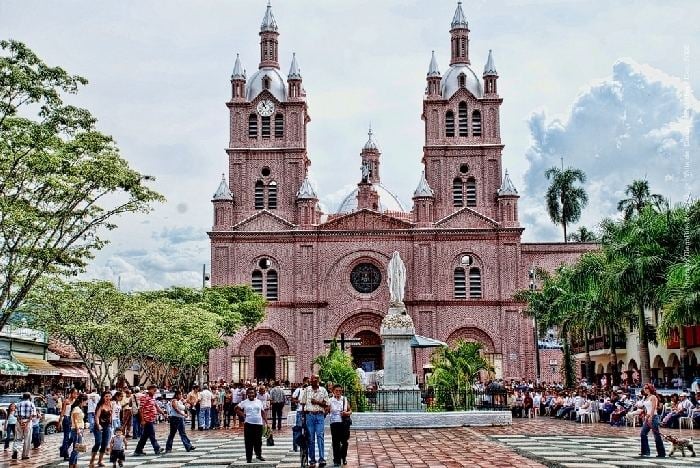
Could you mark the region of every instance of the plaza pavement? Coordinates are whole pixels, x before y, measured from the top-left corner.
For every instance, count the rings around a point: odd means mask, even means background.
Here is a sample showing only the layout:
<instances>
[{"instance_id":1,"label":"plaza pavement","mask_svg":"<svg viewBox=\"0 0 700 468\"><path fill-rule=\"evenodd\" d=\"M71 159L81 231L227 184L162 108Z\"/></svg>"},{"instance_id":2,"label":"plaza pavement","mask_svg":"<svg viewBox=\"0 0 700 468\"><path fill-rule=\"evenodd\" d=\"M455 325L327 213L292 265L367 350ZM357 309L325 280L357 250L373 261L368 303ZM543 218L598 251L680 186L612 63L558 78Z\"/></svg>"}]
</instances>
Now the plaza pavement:
<instances>
[{"instance_id":1,"label":"plaza pavement","mask_svg":"<svg viewBox=\"0 0 700 468\"><path fill-rule=\"evenodd\" d=\"M639 458L639 428L613 428L606 424L581 424L544 418L527 420L516 419L511 427L433 429L369 430L352 431L348 456L349 467L369 468L488 467L569 467L573 468L648 467L700 467L700 458L682 457L678 451L672 459ZM262 446L266 462L246 464L241 429L189 433L197 449L187 454L176 437L173 453L154 456L149 443L146 447L146 457L131 457L136 441L130 441L125 467L162 468L179 467L227 467L290 468L299 466L298 453L291 451L291 430L287 428L275 433L275 447ZM47 436L43 446L32 453L32 458L27 461L10 461L11 451L0 454L0 467L16 468L43 467L67 467L67 463L57 458L61 435ZM160 424L157 429L158 439L163 448L166 435L166 424ZM330 435L326 433L326 450L328 461L332 463ZM79 467L87 467L90 454L81 454ZM700 429L693 431L696 440L700 440ZM684 430L682 434L686 436L692 432ZM678 434L680 430L666 430ZM88 436L88 447L93 437ZM666 444L668 454L670 445Z\"/></svg>"}]
</instances>

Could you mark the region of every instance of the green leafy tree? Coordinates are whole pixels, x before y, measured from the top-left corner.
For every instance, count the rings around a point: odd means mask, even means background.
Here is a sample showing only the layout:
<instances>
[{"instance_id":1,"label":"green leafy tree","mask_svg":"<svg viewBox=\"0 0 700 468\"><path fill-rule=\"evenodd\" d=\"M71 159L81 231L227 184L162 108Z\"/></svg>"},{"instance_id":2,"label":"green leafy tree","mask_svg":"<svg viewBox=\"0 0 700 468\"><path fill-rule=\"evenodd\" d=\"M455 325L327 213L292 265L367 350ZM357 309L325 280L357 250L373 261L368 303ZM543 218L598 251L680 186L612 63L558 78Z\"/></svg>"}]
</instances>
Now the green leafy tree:
<instances>
[{"instance_id":1,"label":"green leafy tree","mask_svg":"<svg viewBox=\"0 0 700 468\"><path fill-rule=\"evenodd\" d=\"M346 392L353 408L360 412L365 408L365 403L362 384L353 364L352 357L340 349L336 341L332 340L328 353L317 356L311 364L319 367L318 374L321 381L341 385Z\"/></svg>"},{"instance_id":2,"label":"green leafy tree","mask_svg":"<svg viewBox=\"0 0 700 468\"><path fill-rule=\"evenodd\" d=\"M433 372L429 379L429 384L436 389L436 396L438 403L448 408L467 408L473 406L473 386L479 378L481 372L493 372L493 368L483 354L483 347L481 343L458 340L454 347L442 347L435 350L431 356L431 364L433 368Z\"/></svg>"},{"instance_id":3,"label":"green leafy tree","mask_svg":"<svg viewBox=\"0 0 700 468\"><path fill-rule=\"evenodd\" d=\"M595 233L584 226L582 226L576 231L568 235L568 241L577 243L592 242L598 242L599 240L598 236Z\"/></svg>"},{"instance_id":4,"label":"green leafy tree","mask_svg":"<svg viewBox=\"0 0 700 468\"><path fill-rule=\"evenodd\" d=\"M22 42L0 40L0 236L0 268L3 274L0 280L0 329L4 326L42 276L51 273L74 274L83 269L96 252L108 242L101 236L104 230L115 229L115 219L124 213L149 211L152 203L164 200L162 196L143 185L144 176L132 169L121 156L112 138L96 130L96 120L88 110L64 104L63 95L77 93L79 87L87 83L86 78L69 74L61 68L48 66Z\"/></svg>"},{"instance_id":5,"label":"green leafy tree","mask_svg":"<svg viewBox=\"0 0 700 468\"><path fill-rule=\"evenodd\" d=\"M629 219L636 214L637 216L647 206L652 206L658 208L667 207L667 203L664 197L659 194L651 194L648 180L643 180L637 179L625 188L625 194L629 197L619 201L617 207L618 211L622 212L625 220Z\"/></svg>"},{"instance_id":6,"label":"green leafy tree","mask_svg":"<svg viewBox=\"0 0 700 468\"><path fill-rule=\"evenodd\" d=\"M584 189L575 185L578 182L583 184L586 180L586 175L581 169L568 168L565 170L552 167L545 172L545 177L552 182L548 188L545 196L548 214L553 223L559 224L563 227L564 237L564 242L567 243L567 226L579 220L583 209L587 205L588 199L587 195Z\"/></svg>"}]
</instances>

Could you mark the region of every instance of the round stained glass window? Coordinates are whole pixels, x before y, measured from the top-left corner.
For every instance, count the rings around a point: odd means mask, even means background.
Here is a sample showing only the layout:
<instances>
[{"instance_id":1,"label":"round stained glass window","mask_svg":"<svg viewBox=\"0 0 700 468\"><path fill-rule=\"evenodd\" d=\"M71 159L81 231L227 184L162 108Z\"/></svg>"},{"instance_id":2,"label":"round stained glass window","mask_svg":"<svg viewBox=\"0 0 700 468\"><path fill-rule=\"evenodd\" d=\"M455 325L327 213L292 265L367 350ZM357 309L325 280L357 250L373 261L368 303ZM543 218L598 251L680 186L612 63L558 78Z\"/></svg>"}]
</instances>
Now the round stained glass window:
<instances>
[{"instance_id":1,"label":"round stained glass window","mask_svg":"<svg viewBox=\"0 0 700 468\"><path fill-rule=\"evenodd\" d=\"M373 264L369 263L362 263L353 268L350 277L351 283L355 290L361 293L370 293L375 291L380 286L382 279L381 271Z\"/></svg>"}]
</instances>

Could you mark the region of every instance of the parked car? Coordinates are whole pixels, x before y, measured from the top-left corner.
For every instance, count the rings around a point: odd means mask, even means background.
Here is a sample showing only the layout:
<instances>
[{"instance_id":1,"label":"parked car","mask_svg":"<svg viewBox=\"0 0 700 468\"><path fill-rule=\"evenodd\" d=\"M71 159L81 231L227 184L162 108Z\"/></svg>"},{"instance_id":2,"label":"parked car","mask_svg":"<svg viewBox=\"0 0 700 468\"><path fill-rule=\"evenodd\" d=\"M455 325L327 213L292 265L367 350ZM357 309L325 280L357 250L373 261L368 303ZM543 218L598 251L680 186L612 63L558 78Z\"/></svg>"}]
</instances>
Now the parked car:
<instances>
[{"instance_id":1,"label":"parked car","mask_svg":"<svg viewBox=\"0 0 700 468\"><path fill-rule=\"evenodd\" d=\"M36 407L43 415L42 424L44 428L44 433L47 435L56 433L59 429L59 416L57 415L46 413L46 402L43 396L39 395L32 395L32 399ZM6 412L9 406L12 402L17 403L21 402L22 394L18 393L12 393L0 395L0 435L4 428L6 417Z\"/></svg>"}]
</instances>

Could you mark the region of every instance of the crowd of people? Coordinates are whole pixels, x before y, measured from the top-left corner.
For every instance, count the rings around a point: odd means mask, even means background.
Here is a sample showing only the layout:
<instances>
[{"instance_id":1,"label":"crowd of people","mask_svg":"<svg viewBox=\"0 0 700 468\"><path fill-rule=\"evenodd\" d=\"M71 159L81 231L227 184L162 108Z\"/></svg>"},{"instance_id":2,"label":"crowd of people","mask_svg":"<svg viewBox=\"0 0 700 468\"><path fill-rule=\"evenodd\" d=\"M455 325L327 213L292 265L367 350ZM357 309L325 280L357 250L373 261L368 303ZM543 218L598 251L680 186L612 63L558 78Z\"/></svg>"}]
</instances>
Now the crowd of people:
<instances>
[{"instance_id":1,"label":"crowd of people","mask_svg":"<svg viewBox=\"0 0 700 468\"><path fill-rule=\"evenodd\" d=\"M72 389L64 394L56 390L48 396L48 412L59 415L63 436L59 455L67 461L70 468L76 467L81 453L90 452L89 468L103 467L108 458L113 467L123 466L130 441L136 441L133 456L143 456L148 442L156 454L171 452L176 434L187 451L196 450L186 431L186 423L189 418L189 431L200 431L242 429L247 461L252 463L253 453L258 461L265 461L262 452L263 428L281 431L285 405L289 403L297 412L294 442L294 449L298 451L299 435L303 432L307 437L306 445L311 468L325 467L324 424L326 416L330 417L334 467L346 465L349 430L347 422L352 410L339 385L332 387L330 392L319 383L318 376L311 376L291 389L282 386L281 382L271 382L267 385L250 383L195 385L186 393L177 389L169 393L159 391L155 385L150 385L142 391L139 387L116 389L85 393ZM26 415L39 413L30 401L24 405L24 400L12 409L11 425L6 442L7 446L11 435L16 437L13 458L17 457L18 442L25 444L22 425ZM164 450L156 437L155 426L167 420L170 427ZM87 443L88 434L92 434L92 446ZM28 448L23 451L23 459L29 456Z\"/></svg>"}]
</instances>

